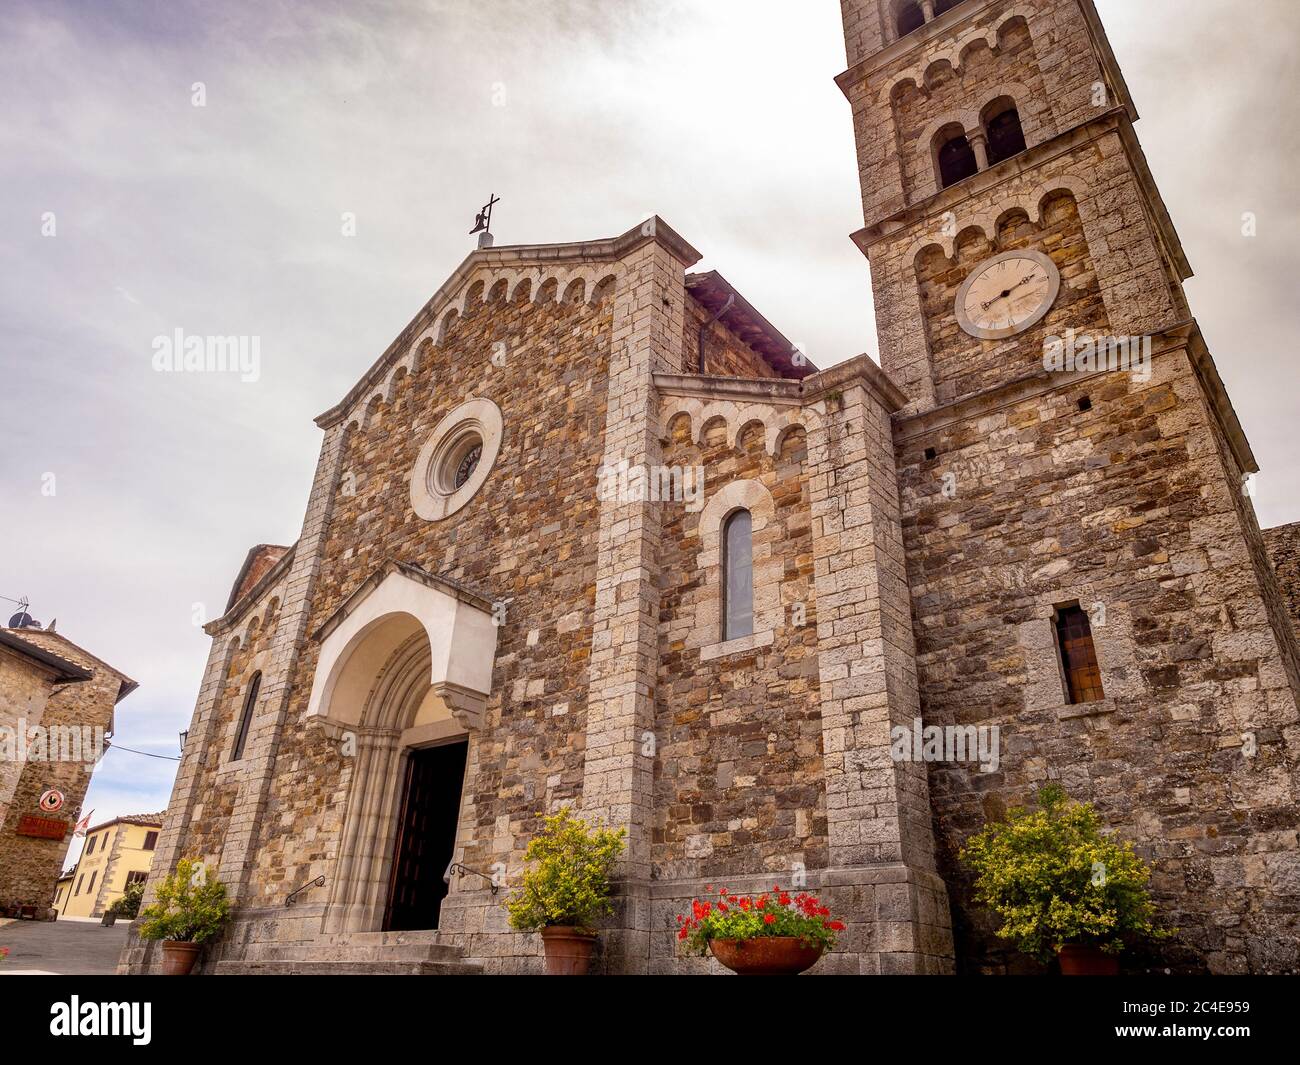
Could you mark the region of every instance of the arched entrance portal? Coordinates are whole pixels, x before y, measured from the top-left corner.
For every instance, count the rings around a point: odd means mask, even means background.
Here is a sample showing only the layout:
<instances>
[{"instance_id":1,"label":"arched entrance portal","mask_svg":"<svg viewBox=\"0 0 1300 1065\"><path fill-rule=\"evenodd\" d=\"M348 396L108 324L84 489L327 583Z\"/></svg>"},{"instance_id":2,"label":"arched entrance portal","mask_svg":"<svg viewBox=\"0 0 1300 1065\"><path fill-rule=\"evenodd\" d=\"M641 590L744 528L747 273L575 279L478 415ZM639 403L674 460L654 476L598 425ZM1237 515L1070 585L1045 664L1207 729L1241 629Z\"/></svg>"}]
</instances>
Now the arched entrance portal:
<instances>
[{"instance_id":1,"label":"arched entrance portal","mask_svg":"<svg viewBox=\"0 0 1300 1065\"><path fill-rule=\"evenodd\" d=\"M486 701L497 634L487 604L475 595L412 567L390 562L367 581L315 635L322 645L307 716L340 740L354 760L324 926L327 933L437 928L441 903L448 890L445 874L456 853L460 814L476 730Z\"/></svg>"}]
</instances>

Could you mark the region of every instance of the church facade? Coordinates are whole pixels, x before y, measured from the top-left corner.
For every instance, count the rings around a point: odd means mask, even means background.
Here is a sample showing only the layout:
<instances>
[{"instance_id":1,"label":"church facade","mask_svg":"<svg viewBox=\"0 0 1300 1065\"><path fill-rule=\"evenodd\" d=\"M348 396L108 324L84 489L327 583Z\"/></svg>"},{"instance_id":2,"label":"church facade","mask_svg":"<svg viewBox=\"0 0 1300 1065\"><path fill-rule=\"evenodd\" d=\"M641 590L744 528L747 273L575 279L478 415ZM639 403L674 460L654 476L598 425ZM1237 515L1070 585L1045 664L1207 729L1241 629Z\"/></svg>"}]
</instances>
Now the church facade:
<instances>
[{"instance_id":1,"label":"church facade","mask_svg":"<svg viewBox=\"0 0 1300 1065\"><path fill-rule=\"evenodd\" d=\"M880 351L819 371L719 273L692 271L701 255L659 217L608 240L475 250L320 425L324 437L300 539L251 551L223 616L207 626L213 644L148 888L185 856L199 859L231 889L237 918L203 963L210 972L521 972L541 969L538 937L510 931L502 905L544 814L562 807L627 832L628 848L598 963L604 972L689 972L712 964L676 956L673 917L712 885L743 892L781 883L815 887L848 927L818 973L1008 972L1026 967L995 938L956 856L964 839L1051 780L1095 806L1151 862L1157 905L1178 935L1129 963L1192 972L1300 972L1300 853L1297 849L1298 650L1292 612L1268 550L1296 557L1294 529L1262 536L1248 491L1256 462L1181 289L1191 272L1133 131L1137 116L1091 0L842 0L849 68L837 79L853 110L866 225L852 236L871 264ZM147 972L159 958L133 938L122 969ZM932 728L948 738L937 757L925 738Z\"/></svg>"}]
</instances>

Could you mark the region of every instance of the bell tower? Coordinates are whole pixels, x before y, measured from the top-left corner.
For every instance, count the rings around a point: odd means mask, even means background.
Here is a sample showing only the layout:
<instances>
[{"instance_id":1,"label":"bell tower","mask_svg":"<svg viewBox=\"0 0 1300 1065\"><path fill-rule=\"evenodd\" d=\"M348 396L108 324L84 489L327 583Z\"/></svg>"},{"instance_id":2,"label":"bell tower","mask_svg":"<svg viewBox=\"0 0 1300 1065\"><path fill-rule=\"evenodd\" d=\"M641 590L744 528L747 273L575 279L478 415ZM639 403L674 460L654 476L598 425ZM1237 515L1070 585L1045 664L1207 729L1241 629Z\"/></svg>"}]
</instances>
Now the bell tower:
<instances>
[{"instance_id":1,"label":"bell tower","mask_svg":"<svg viewBox=\"0 0 1300 1065\"><path fill-rule=\"evenodd\" d=\"M1147 336L1187 323L1189 316L1181 285L1191 272L1134 133L1135 110L1091 0L842 0L849 67L837 80L853 107L865 225L853 238L871 262L882 366L911 398L911 412L942 406L1041 371L1045 339L1067 328L1109 336Z\"/></svg>"},{"instance_id":2,"label":"bell tower","mask_svg":"<svg viewBox=\"0 0 1300 1065\"><path fill-rule=\"evenodd\" d=\"M1299 868L1296 761L1300 652L1254 513L1248 484L1258 466L1182 291L1191 271L1133 129L1137 114L1091 0L841 0L849 67L837 80L852 106L865 226L852 236L870 263L881 367L907 398L890 422L912 622L920 713L928 727L997 730L1002 760L984 776L949 759L927 767L938 871L948 887L960 971L1016 971L974 900L957 852L972 831L1059 780L1151 859L1157 906L1169 925L1187 929L1164 963L1183 972L1300 971L1293 903L1278 919L1272 900L1291 891L1260 870ZM1074 683L1084 658L1090 683Z\"/></svg>"}]
</instances>

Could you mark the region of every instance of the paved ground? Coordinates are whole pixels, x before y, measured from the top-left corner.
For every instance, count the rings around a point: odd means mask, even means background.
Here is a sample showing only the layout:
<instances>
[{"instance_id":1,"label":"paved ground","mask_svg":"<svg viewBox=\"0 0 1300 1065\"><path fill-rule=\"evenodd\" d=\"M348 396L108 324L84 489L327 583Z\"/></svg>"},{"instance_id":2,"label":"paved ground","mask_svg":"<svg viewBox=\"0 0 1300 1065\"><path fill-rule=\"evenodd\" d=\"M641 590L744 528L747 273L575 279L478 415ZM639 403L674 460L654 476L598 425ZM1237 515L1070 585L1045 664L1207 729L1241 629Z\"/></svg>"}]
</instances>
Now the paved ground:
<instances>
[{"instance_id":1,"label":"paved ground","mask_svg":"<svg viewBox=\"0 0 1300 1065\"><path fill-rule=\"evenodd\" d=\"M127 935L128 922L120 922L111 927L104 927L98 923L70 921L39 922L25 921L0 922L0 946L7 946L11 952L0 965L0 975L40 973L78 975L113 974Z\"/></svg>"}]
</instances>

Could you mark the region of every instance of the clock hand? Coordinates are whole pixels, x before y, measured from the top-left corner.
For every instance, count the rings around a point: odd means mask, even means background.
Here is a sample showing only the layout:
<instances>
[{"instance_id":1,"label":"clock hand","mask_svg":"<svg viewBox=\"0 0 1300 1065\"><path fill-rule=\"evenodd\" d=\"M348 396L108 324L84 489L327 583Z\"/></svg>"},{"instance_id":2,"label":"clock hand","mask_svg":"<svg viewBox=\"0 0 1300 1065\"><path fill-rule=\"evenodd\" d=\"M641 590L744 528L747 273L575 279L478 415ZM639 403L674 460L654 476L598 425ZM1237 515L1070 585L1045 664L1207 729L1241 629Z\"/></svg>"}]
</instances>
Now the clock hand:
<instances>
[{"instance_id":1,"label":"clock hand","mask_svg":"<svg viewBox=\"0 0 1300 1065\"><path fill-rule=\"evenodd\" d=\"M981 304L982 309L986 311L995 303L1002 299L1008 298L1015 290L1032 281L1036 280L1036 274L1030 274L1023 278L1015 285L1010 288L1005 290L998 296Z\"/></svg>"}]
</instances>

